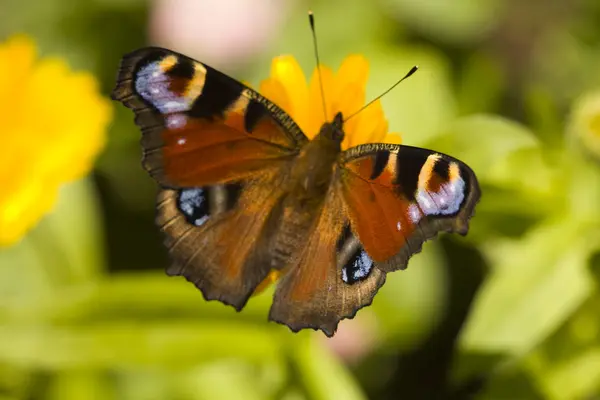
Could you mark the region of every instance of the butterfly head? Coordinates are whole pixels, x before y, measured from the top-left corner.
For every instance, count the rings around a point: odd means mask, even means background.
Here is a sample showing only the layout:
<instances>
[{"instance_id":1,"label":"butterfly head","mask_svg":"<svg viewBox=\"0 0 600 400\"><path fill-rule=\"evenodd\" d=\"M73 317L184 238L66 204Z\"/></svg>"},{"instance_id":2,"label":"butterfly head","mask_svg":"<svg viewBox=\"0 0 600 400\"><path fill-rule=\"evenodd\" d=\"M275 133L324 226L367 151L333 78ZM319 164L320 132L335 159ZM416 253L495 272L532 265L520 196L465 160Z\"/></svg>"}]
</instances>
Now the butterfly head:
<instances>
[{"instance_id":1,"label":"butterfly head","mask_svg":"<svg viewBox=\"0 0 600 400\"><path fill-rule=\"evenodd\" d=\"M332 122L324 123L319 132L319 136L339 144L343 141L345 135L343 129L343 117L341 112L338 112L335 116Z\"/></svg>"}]
</instances>

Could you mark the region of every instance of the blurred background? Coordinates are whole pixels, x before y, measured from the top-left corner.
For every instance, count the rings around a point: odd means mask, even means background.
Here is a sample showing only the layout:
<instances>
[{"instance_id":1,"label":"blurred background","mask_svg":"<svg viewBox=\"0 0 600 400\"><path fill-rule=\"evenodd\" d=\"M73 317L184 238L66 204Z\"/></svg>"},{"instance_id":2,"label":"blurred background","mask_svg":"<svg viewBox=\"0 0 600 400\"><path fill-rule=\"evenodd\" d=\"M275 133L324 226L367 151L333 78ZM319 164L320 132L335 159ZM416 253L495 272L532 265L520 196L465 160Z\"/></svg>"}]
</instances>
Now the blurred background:
<instances>
[{"instance_id":1,"label":"blurred background","mask_svg":"<svg viewBox=\"0 0 600 400\"><path fill-rule=\"evenodd\" d=\"M376 0L88 0L3 0L0 4L0 274L0 400L130 399L134 400L241 399L600 399L600 22L599 0ZM192 284L165 276L166 254L154 222L155 184L140 167L139 133L128 110L108 99L122 54L152 43L175 49L254 85L267 78L272 57L293 53L308 76L315 66L306 10L315 11L321 62L336 69L347 54L362 53L371 64L367 98L379 95L416 63L421 69L382 100L391 131L402 133L403 143L444 151L468 163L480 178L483 194L467 238L445 235L425 245L406 271L392 273L370 307L361 310L355 319L343 321L334 339L312 331L293 334L285 327L266 321L273 288L253 298L241 314L216 302L206 303Z\"/></svg>"}]
</instances>

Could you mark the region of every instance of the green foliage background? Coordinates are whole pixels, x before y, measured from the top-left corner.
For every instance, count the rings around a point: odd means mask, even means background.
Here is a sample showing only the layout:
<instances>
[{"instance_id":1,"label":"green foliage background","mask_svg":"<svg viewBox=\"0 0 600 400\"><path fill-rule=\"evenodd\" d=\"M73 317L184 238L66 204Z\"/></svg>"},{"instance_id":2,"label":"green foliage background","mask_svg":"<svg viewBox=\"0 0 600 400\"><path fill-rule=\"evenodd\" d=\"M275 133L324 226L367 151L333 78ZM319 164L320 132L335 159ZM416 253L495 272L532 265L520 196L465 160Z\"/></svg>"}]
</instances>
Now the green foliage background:
<instances>
[{"instance_id":1,"label":"green foliage background","mask_svg":"<svg viewBox=\"0 0 600 400\"><path fill-rule=\"evenodd\" d=\"M407 271L392 274L370 308L362 310L356 319L376 317L378 328L373 350L348 366L333 353L320 333L306 332L295 335L279 325L265 322L273 290L254 298L241 314L216 303L206 303L191 284L164 276L165 254L153 224L154 184L139 167L139 135L129 111L116 105L108 146L91 177L63 188L59 206L17 246L0 250L0 399L320 399L473 398L484 399L600 399L600 121L600 3L596 0L496 0L380 1L333 0L295 3L284 28L266 50L246 65L229 68L233 75L254 83L267 76L271 57L292 52L309 72L314 63L305 9L312 8L316 13L322 62L335 68L347 53L363 53L371 63L369 97L379 94L416 63L421 71L383 99L391 130L402 132L404 143L436 149L463 159L477 172L484 193L467 238L441 237L413 258ZM73 66L94 71L107 95L113 85L118 61L124 53L146 44L148 3L142 0L44 0L5 0L0 5L0 39L20 31L34 35L44 53L65 56Z\"/></svg>"}]
</instances>

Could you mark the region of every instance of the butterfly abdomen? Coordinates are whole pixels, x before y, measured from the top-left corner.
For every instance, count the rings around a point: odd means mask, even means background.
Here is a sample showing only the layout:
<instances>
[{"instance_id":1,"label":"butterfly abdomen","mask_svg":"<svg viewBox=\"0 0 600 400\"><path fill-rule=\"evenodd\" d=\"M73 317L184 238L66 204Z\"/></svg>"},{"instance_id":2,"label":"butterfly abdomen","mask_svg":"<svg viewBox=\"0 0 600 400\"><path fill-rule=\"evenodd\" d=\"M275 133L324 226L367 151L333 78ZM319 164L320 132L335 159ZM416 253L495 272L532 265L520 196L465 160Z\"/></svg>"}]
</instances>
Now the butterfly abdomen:
<instances>
[{"instance_id":1,"label":"butterfly abdomen","mask_svg":"<svg viewBox=\"0 0 600 400\"><path fill-rule=\"evenodd\" d=\"M293 196L289 196L284 199L281 214L278 220L276 234L272 237L270 249L271 259L271 267L275 269L282 269L288 265L292 257L300 251L305 244L305 239L314 223L315 219L315 213L304 209L305 205L299 204ZM312 206L318 209L321 205L314 202Z\"/></svg>"}]
</instances>

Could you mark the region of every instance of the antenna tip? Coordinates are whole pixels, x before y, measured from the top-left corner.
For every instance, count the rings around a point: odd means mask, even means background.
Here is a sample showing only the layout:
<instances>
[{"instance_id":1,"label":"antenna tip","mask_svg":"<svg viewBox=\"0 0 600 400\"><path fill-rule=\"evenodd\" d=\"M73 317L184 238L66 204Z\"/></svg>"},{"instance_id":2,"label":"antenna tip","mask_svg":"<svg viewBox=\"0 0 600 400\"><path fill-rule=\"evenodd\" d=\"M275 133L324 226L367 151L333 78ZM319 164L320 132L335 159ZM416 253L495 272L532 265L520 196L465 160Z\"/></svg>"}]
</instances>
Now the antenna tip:
<instances>
[{"instance_id":1,"label":"antenna tip","mask_svg":"<svg viewBox=\"0 0 600 400\"><path fill-rule=\"evenodd\" d=\"M309 21L312 28L314 29L314 16L312 10L309 10L308 13Z\"/></svg>"},{"instance_id":2,"label":"antenna tip","mask_svg":"<svg viewBox=\"0 0 600 400\"><path fill-rule=\"evenodd\" d=\"M412 75L417 71L419 67L416 65L415 64L410 70L401 80L401 81L405 79L406 79Z\"/></svg>"}]
</instances>

